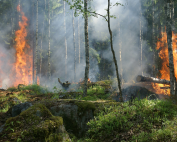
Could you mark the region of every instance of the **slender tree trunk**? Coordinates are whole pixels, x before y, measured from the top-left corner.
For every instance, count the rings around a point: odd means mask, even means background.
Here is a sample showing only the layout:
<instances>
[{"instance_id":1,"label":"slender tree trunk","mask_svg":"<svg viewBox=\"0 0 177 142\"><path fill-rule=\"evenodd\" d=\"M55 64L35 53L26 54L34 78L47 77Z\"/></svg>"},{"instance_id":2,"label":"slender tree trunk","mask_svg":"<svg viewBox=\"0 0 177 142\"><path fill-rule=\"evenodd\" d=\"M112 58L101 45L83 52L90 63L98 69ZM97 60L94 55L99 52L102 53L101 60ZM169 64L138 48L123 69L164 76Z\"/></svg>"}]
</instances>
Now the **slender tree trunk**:
<instances>
[{"instance_id":1,"label":"slender tree trunk","mask_svg":"<svg viewBox=\"0 0 177 142\"><path fill-rule=\"evenodd\" d=\"M40 60L40 80L41 82L41 78L42 64L42 59L43 55L42 57L43 50L42 52L43 48L42 45L43 47L43 36L44 32L45 18L46 4L46 0L45 1L45 5L44 10L45 8L44 13L43 26L41 40L41 47Z\"/></svg>"},{"instance_id":2,"label":"slender tree trunk","mask_svg":"<svg viewBox=\"0 0 177 142\"><path fill-rule=\"evenodd\" d=\"M36 73L35 82L37 85L37 65L38 55L37 57L38 51L38 0L37 0L36 5L36 44L35 57L35 71Z\"/></svg>"},{"instance_id":3,"label":"slender tree trunk","mask_svg":"<svg viewBox=\"0 0 177 142\"><path fill-rule=\"evenodd\" d=\"M120 28L121 24L120 26L119 14L118 16L118 22L119 20L118 25L118 33L119 47L119 53L120 67L120 74L122 78L122 51L121 38L120 40L121 36L119 35L121 35L120 31L121 33Z\"/></svg>"},{"instance_id":4,"label":"slender tree trunk","mask_svg":"<svg viewBox=\"0 0 177 142\"><path fill-rule=\"evenodd\" d=\"M76 51L75 38L75 30L74 17L74 10L71 12L73 12L72 16L73 28L73 40L74 54L74 83L76 80Z\"/></svg>"},{"instance_id":5,"label":"slender tree trunk","mask_svg":"<svg viewBox=\"0 0 177 142\"><path fill-rule=\"evenodd\" d=\"M35 65L34 60L35 62L35 55L34 57L35 53L35 40L34 39L35 35L34 37L35 34L33 30L32 35L32 39L33 43L32 41L33 53L33 83L35 83L35 76L36 78L35 69ZM33 6L32 10L33 8L33 15L32 13L33 17L32 15L32 21L36 21L34 19L35 16L34 15L35 8L34 7L35 3L34 5L34 0L32 4ZM32 22L32 30L34 27L34 22Z\"/></svg>"},{"instance_id":6,"label":"slender tree trunk","mask_svg":"<svg viewBox=\"0 0 177 142\"><path fill-rule=\"evenodd\" d=\"M115 55L115 53L113 47L112 36L112 32L110 26L110 14L109 16L110 12L109 10L110 8L110 0L108 0L108 12L107 10L108 18L108 27L110 35L111 49L113 55L113 59L115 64L116 70L117 79L118 83L118 86L120 93L121 102L123 102L123 100L121 86L120 82L121 82L119 77L118 68L117 61Z\"/></svg>"},{"instance_id":7,"label":"slender tree trunk","mask_svg":"<svg viewBox=\"0 0 177 142\"><path fill-rule=\"evenodd\" d=\"M12 7L11 11L12 9L11 14L11 32L12 36L11 47L13 47L14 43L14 13L15 13L14 9L14 5L13 0L11 0L11 9Z\"/></svg>"},{"instance_id":8,"label":"slender tree trunk","mask_svg":"<svg viewBox=\"0 0 177 142\"><path fill-rule=\"evenodd\" d=\"M155 4L155 0L152 0L152 6L153 4L152 13L152 49L154 50L153 63L152 76L156 75L155 74L155 65L156 53L156 49L155 36L155 30L154 17L154 10L155 6L154 8Z\"/></svg>"},{"instance_id":9,"label":"slender tree trunk","mask_svg":"<svg viewBox=\"0 0 177 142\"><path fill-rule=\"evenodd\" d=\"M63 0L63 7L64 21L64 25L65 39L65 80L67 80L67 45L66 32L66 28L65 15L65 1Z\"/></svg>"},{"instance_id":10,"label":"slender tree trunk","mask_svg":"<svg viewBox=\"0 0 177 142\"><path fill-rule=\"evenodd\" d=\"M79 65L80 63L80 29L79 20L79 16L78 18L78 40L79 52Z\"/></svg>"},{"instance_id":11,"label":"slender tree trunk","mask_svg":"<svg viewBox=\"0 0 177 142\"><path fill-rule=\"evenodd\" d=\"M141 4L140 2L140 42L141 56L141 64L140 62L141 66L141 73L143 76L143 72L142 61L142 23L141 25L142 20L141 22L142 17Z\"/></svg>"},{"instance_id":12,"label":"slender tree trunk","mask_svg":"<svg viewBox=\"0 0 177 142\"><path fill-rule=\"evenodd\" d=\"M171 24L172 26L171 11L171 1L169 0L167 0L166 17L167 15L166 20L166 26L167 38L168 50L169 60L170 76L170 93L171 95L175 95L175 79L174 70L173 55L172 39L172 29Z\"/></svg>"},{"instance_id":13,"label":"slender tree trunk","mask_svg":"<svg viewBox=\"0 0 177 142\"><path fill-rule=\"evenodd\" d=\"M20 10L21 10L21 5L20 0L18 1ZM19 23L21 21L21 17L19 12Z\"/></svg>"},{"instance_id":14,"label":"slender tree trunk","mask_svg":"<svg viewBox=\"0 0 177 142\"><path fill-rule=\"evenodd\" d=\"M48 32L48 45L49 43L48 50L48 75L49 81L51 79L51 75L50 64L50 4L49 6L50 0L48 0L48 25L49 23L48 28L49 32L48 30L49 34Z\"/></svg>"},{"instance_id":15,"label":"slender tree trunk","mask_svg":"<svg viewBox=\"0 0 177 142\"><path fill-rule=\"evenodd\" d=\"M84 6L85 20L85 27L84 25L85 33L85 54L86 60L85 75L84 88L83 95L84 97L87 96L87 87L89 72L89 46L88 31L88 22L87 7L87 0L84 0Z\"/></svg>"}]
</instances>

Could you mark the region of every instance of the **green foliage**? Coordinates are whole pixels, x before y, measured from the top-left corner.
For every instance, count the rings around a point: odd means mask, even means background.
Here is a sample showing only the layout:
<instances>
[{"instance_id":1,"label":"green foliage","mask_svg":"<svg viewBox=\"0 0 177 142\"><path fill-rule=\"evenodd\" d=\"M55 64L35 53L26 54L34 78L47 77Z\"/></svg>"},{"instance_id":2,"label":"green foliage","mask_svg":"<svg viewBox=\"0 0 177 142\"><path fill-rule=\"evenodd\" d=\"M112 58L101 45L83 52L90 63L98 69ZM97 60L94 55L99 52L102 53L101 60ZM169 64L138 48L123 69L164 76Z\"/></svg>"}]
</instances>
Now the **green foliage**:
<instances>
[{"instance_id":1,"label":"green foliage","mask_svg":"<svg viewBox=\"0 0 177 142\"><path fill-rule=\"evenodd\" d=\"M31 95L35 95L44 94L48 93L48 92L47 88L45 88L37 84L33 84L31 85L26 86L20 89L23 90L31 90L32 91Z\"/></svg>"},{"instance_id":2,"label":"green foliage","mask_svg":"<svg viewBox=\"0 0 177 142\"><path fill-rule=\"evenodd\" d=\"M97 51L95 49L91 48L89 48L89 54L91 58L92 58L92 57L97 59L98 63L100 63L100 59L101 60L99 55Z\"/></svg>"},{"instance_id":3,"label":"green foliage","mask_svg":"<svg viewBox=\"0 0 177 142\"><path fill-rule=\"evenodd\" d=\"M10 87L6 90L8 91L12 91L11 92L19 90L15 87Z\"/></svg>"},{"instance_id":4,"label":"green foliage","mask_svg":"<svg viewBox=\"0 0 177 142\"><path fill-rule=\"evenodd\" d=\"M98 141L102 141L107 139L111 140L112 139L117 139L117 141L120 137L119 133L123 132L126 133L131 130L134 133L130 136L128 141L136 142L136 141L140 142L157 141L173 141L177 138L172 136L177 132L173 131L170 131L170 129L164 126L169 126L174 127L174 123L170 123L168 122L177 121L172 119L177 117L177 106L173 105L170 101L150 100L148 100L144 99L139 101L136 99L133 106L129 107L128 103L124 103L118 106L112 106L109 108L104 108L107 110L104 112L100 112L100 114L92 120L89 121L87 125L89 126L88 135L91 140Z\"/></svg>"}]
</instances>

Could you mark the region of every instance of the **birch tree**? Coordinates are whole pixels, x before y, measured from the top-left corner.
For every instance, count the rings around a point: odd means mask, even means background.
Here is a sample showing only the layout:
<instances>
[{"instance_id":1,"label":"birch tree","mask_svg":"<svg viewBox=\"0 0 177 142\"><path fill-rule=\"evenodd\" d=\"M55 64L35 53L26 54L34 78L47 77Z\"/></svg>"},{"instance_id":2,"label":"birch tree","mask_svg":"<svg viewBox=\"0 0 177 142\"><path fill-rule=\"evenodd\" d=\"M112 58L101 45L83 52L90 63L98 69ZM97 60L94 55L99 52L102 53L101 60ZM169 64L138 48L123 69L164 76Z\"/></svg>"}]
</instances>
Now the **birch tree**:
<instances>
[{"instance_id":1,"label":"birch tree","mask_svg":"<svg viewBox=\"0 0 177 142\"><path fill-rule=\"evenodd\" d=\"M41 81L41 77L42 65L42 61L43 55L42 57L43 50L42 52L43 48L43 40L44 30L45 22L45 18L46 4L46 0L45 1L44 13L43 26L41 38L41 43L40 56L40 67L39 72L40 70L40 79Z\"/></svg>"},{"instance_id":2,"label":"birch tree","mask_svg":"<svg viewBox=\"0 0 177 142\"><path fill-rule=\"evenodd\" d=\"M65 1L63 1L63 12L64 16L63 14L64 18L64 26L65 40L65 80L67 80L67 45L66 32L66 27L65 14Z\"/></svg>"},{"instance_id":3,"label":"birch tree","mask_svg":"<svg viewBox=\"0 0 177 142\"><path fill-rule=\"evenodd\" d=\"M78 46L79 50L78 48L79 52L79 56L78 54L79 58L79 65L80 63L80 30L79 17L78 18Z\"/></svg>"},{"instance_id":4,"label":"birch tree","mask_svg":"<svg viewBox=\"0 0 177 142\"><path fill-rule=\"evenodd\" d=\"M49 81L51 79L51 75L50 62L50 0L48 0L48 75Z\"/></svg>"},{"instance_id":5,"label":"birch tree","mask_svg":"<svg viewBox=\"0 0 177 142\"><path fill-rule=\"evenodd\" d=\"M142 16L141 3L140 4L140 42L141 56L141 62L140 60L141 68L141 73L143 76L143 72L142 61L142 23L141 19L142 21Z\"/></svg>"},{"instance_id":6,"label":"birch tree","mask_svg":"<svg viewBox=\"0 0 177 142\"><path fill-rule=\"evenodd\" d=\"M153 65L156 63L155 62L156 55L155 57L156 54L156 52L155 54L156 50L155 47L156 49L155 36L155 30L154 17L154 10L155 6L154 8L155 4L155 0L152 0L152 6L153 4L152 11L152 49L154 50L153 61ZM153 67L152 72L152 76L156 75L155 74L155 67L153 66Z\"/></svg>"},{"instance_id":7,"label":"birch tree","mask_svg":"<svg viewBox=\"0 0 177 142\"><path fill-rule=\"evenodd\" d=\"M73 32L73 40L74 54L74 83L76 80L76 48L75 35L75 30L74 17L74 9L72 12L72 18Z\"/></svg>"},{"instance_id":8,"label":"birch tree","mask_svg":"<svg viewBox=\"0 0 177 142\"><path fill-rule=\"evenodd\" d=\"M85 21L84 25L85 37L85 55L86 61L85 74L84 87L83 96L87 96L87 87L89 72L89 45L88 30L88 20L87 5L87 0L84 0L84 13Z\"/></svg>"},{"instance_id":9,"label":"birch tree","mask_svg":"<svg viewBox=\"0 0 177 142\"><path fill-rule=\"evenodd\" d=\"M38 51L38 0L36 2L36 44L35 57L35 75L36 73L35 79L35 83L37 83L37 63L38 55L37 57Z\"/></svg>"},{"instance_id":10,"label":"birch tree","mask_svg":"<svg viewBox=\"0 0 177 142\"><path fill-rule=\"evenodd\" d=\"M89 71L89 48L88 31L88 14L87 16L88 12L91 16L96 16L94 17L100 16L104 18L107 22L108 24L108 28L110 36L111 50L113 55L113 59L115 66L116 70L116 74L118 83L118 87L120 92L120 96L121 100L119 101L123 102L122 92L121 87L121 83L119 75L117 62L115 54L113 47L112 30L111 32L110 23L110 17L114 17L115 19L115 16L111 15L110 14L110 9L111 5L110 4L110 0L108 0L108 6L107 13L107 17L98 13L97 13L94 11L92 12L87 9L87 0L84 0L84 10L82 7L82 1L78 0L73 0L74 4L73 5L69 2L66 0L69 4L71 9L72 8L73 8L82 12L83 14L84 12L85 24L85 28L84 26L85 32L85 46L86 60L85 77L84 94L85 97L87 93L87 83ZM112 6L116 6L121 5L121 4L117 2Z\"/></svg>"}]
</instances>

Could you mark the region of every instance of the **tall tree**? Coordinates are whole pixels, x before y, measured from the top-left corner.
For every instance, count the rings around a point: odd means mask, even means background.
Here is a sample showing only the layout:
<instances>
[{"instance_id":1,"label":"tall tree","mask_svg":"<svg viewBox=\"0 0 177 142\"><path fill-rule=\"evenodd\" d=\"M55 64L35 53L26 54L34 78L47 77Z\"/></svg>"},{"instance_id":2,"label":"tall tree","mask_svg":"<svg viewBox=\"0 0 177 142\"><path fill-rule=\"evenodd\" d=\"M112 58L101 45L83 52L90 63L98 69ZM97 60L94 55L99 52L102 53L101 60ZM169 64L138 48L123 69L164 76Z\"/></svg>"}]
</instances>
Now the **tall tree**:
<instances>
[{"instance_id":1,"label":"tall tree","mask_svg":"<svg viewBox=\"0 0 177 142\"><path fill-rule=\"evenodd\" d=\"M113 47L112 32L110 26L110 0L108 0L108 7L107 11L108 19L108 27L110 35L111 49L113 55L113 59L115 64L116 70L117 79L118 83L118 87L120 92L120 96L121 102L123 102L122 93L121 86L120 82L121 83L119 75L117 62L115 54Z\"/></svg>"},{"instance_id":2,"label":"tall tree","mask_svg":"<svg viewBox=\"0 0 177 142\"><path fill-rule=\"evenodd\" d=\"M38 55L37 57L38 51L38 0L36 2L36 44L35 57L35 75L36 73L35 79L35 83L37 83L37 65Z\"/></svg>"},{"instance_id":3,"label":"tall tree","mask_svg":"<svg viewBox=\"0 0 177 142\"><path fill-rule=\"evenodd\" d=\"M79 16L78 18L78 46L79 50L78 48L79 52L79 65L80 63L80 29L79 20Z\"/></svg>"},{"instance_id":4,"label":"tall tree","mask_svg":"<svg viewBox=\"0 0 177 142\"><path fill-rule=\"evenodd\" d=\"M166 26L167 38L168 50L169 60L170 76L170 93L171 95L175 95L175 80L174 67L173 58L173 54L172 39L172 26L171 11L171 0L167 0L166 7Z\"/></svg>"},{"instance_id":5,"label":"tall tree","mask_svg":"<svg viewBox=\"0 0 177 142\"><path fill-rule=\"evenodd\" d=\"M84 87L83 96L87 96L87 87L89 72L89 45L88 30L88 20L87 5L87 0L84 0L84 15L85 21L84 25L85 37L85 55L86 61L85 74L84 83Z\"/></svg>"},{"instance_id":6,"label":"tall tree","mask_svg":"<svg viewBox=\"0 0 177 142\"><path fill-rule=\"evenodd\" d=\"M142 23L141 19L142 21L142 16L141 3L140 4L140 42L141 56L141 62L140 60L141 68L141 73L143 76L143 72L142 61Z\"/></svg>"},{"instance_id":7,"label":"tall tree","mask_svg":"<svg viewBox=\"0 0 177 142\"><path fill-rule=\"evenodd\" d=\"M155 36L155 23L154 19L155 21L154 17L155 5L155 0L152 0L152 48L154 51L153 61L153 65L155 65L156 53L156 49ZM153 66L152 72L152 76L156 75L155 74L155 66Z\"/></svg>"},{"instance_id":8,"label":"tall tree","mask_svg":"<svg viewBox=\"0 0 177 142\"><path fill-rule=\"evenodd\" d=\"M50 0L48 0L48 79L50 80L51 79L51 75L50 62Z\"/></svg>"},{"instance_id":9,"label":"tall tree","mask_svg":"<svg viewBox=\"0 0 177 142\"><path fill-rule=\"evenodd\" d=\"M43 51L43 38L44 32L45 22L45 18L46 4L46 0L45 0L44 11L44 15L43 19L44 17L43 22L43 26L41 38L41 42L40 55L40 70L39 68L40 74L39 72L40 76L40 81L41 79L41 75L42 71L41 73L42 69L42 61L43 55L42 57Z\"/></svg>"},{"instance_id":10,"label":"tall tree","mask_svg":"<svg viewBox=\"0 0 177 142\"><path fill-rule=\"evenodd\" d=\"M63 12L64 16L63 14L64 18L64 25L65 39L65 80L67 80L67 45L66 32L66 27L65 14L65 1L63 0Z\"/></svg>"},{"instance_id":11,"label":"tall tree","mask_svg":"<svg viewBox=\"0 0 177 142\"><path fill-rule=\"evenodd\" d=\"M74 10L72 10L73 14L72 12L72 20L73 24L72 22L73 28L73 40L74 54L74 83L76 80L76 48L75 35L75 30L74 17Z\"/></svg>"},{"instance_id":12,"label":"tall tree","mask_svg":"<svg viewBox=\"0 0 177 142\"><path fill-rule=\"evenodd\" d=\"M122 78L122 49L121 38L120 34L121 36L121 30L120 29L121 23L119 19L119 14L118 16L118 34L119 48L119 54L120 68L120 75Z\"/></svg>"}]
</instances>

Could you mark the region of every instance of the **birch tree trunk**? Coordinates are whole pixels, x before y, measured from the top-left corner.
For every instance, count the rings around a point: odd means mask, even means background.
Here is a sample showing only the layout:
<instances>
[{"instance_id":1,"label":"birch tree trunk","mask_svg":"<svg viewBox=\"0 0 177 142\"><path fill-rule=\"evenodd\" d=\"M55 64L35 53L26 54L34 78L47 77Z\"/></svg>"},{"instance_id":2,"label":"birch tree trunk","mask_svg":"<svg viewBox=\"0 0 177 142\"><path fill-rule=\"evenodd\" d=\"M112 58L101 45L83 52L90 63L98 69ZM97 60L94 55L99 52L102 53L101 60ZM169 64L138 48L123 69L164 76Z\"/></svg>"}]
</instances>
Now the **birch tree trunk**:
<instances>
[{"instance_id":1,"label":"birch tree trunk","mask_svg":"<svg viewBox=\"0 0 177 142\"><path fill-rule=\"evenodd\" d=\"M51 79L51 75L50 64L50 3L49 5L50 1L51 0L48 0L48 45L49 43L48 48L48 79L50 80Z\"/></svg>"},{"instance_id":2,"label":"birch tree trunk","mask_svg":"<svg viewBox=\"0 0 177 142\"><path fill-rule=\"evenodd\" d=\"M119 53L120 67L120 74L122 77L122 51L121 38L120 40L121 36L119 35L121 35L120 31L121 33L120 29L121 23L120 25L119 14L118 16L118 22L119 20L118 25L118 36L119 40L118 38L119 42Z\"/></svg>"},{"instance_id":3,"label":"birch tree trunk","mask_svg":"<svg viewBox=\"0 0 177 142\"><path fill-rule=\"evenodd\" d=\"M171 95L175 95L175 79L174 70L173 55L172 39L172 29L171 25L172 27L171 11L171 0L167 0L166 15L166 26L167 38L168 50L169 60L170 76L170 93Z\"/></svg>"},{"instance_id":4,"label":"birch tree trunk","mask_svg":"<svg viewBox=\"0 0 177 142\"><path fill-rule=\"evenodd\" d=\"M42 52L43 48L43 36L44 32L45 18L46 4L46 0L45 0L45 4L44 13L43 26L41 40L41 45L40 58L40 81L41 79L42 64L42 59L43 55L42 57L43 50Z\"/></svg>"},{"instance_id":5,"label":"birch tree trunk","mask_svg":"<svg viewBox=\"0 0 177 142\"><path fill-rule=\"evenodd\" d=\"M79 65L80 63L80 29L79 20L79 16L78 18L78 44L79 48L78 46L79 50Z\"/></svg>"},{"instance_id":6,"label":"birch tree trunk","mask_svg":"<svg viewBox=\"0 0 177 142\"><path fill-rule=\"evenodd\" d=\"M87 0L84 0L84 6L85 20L84 31L85 29L85 49L86 63L85 72L84 87L83 95L84 97L87 96L87 87L89 72L89 46L88 31L88 21L87 6Z\"/></svg>"},{"instance_id":7,"label":"birch tree trunk","mask_svg":"<svg viewBox=\"0 0 177 142\"><path fill-rule=\"evenodd\" d=\"M121 86L120 82L121 82L119 77L118 68L117 61L115 55L115 53L113 47L112 36L112 32L110 26L110 14L109 16L110 10L109 12L110 6L110 0L108 0L108 8L107 12L108 16L108 27L110 35L111 49L113 55L113 59L115 64L116 70L117 80L118 82L118 86L120 93L121 102L123 102L123 100Z\"/></svg>"},{"instance_id":8,"label":"birch tree trunk","mask_svg":"<svg viewBox=\"0 0 177 142\"><path fill-rule=\"evenodd\" d=\"M75 37L75 30L74 17L74 10L71 12L73 12L72 15L73 29L73 40L74 54L74 83L76 80L76 50Z\"/></svg>"},{"instance_id":9,"label":"birch tree trunk","mask_svg":"<svg viewBox=\"0 0 177 142\"><path fill-rule=\"evenodd\" d=\"M38 0L37 0L36 5L36 44L35 57L35 75L36 73L35 80L36 85L37 83L37 63L38 55L37 57L38 51Z\"/></svg>"},{"instance_id":10,"label":"birch tree trunk","mask_svg":"<svg viewBox=\"0 0 177 142\"><path fill-rule=\"evenodd\" d=\"M12 9L11 14L11 32L12 36L11 47L13 47L14 43L14 12L15 14L14 8L14 4L13 0L11 0L11 9L12 7L11 11Z\"/></svg>"},{"instance_id":11,"label":"birch tree trunk","mask_svg":"<svg viewBox=\"0 0 177 142\"><path fill-rule=\"evenodd\" d=\"M35 75L36 77L35 70L35 62L34 64L35 58L35 40L34 39L35 35L34 37L35 33L33 29L32 34L32 40L33 54L33 83L35 83ZM33 11L32 17L32 21L36 21L34 20L35 14L34 15L35 8L34 6L35 4L34 0L33 0L32 5L33 5L32 10L33 8L32 12ZM36 22L32 22L32 28L34 28L34 23Z\"/></svg>"},{"instance_id":12,"label":"birch tree trunk","mask_svg":"<svg viewBox=\"0 0 177 142\"><path fill-rule=\"evenodd\" d=\"M67 45L66 32L66 28L65 15L65 1L63 0L63 7L64 21L64 25L65 39L65 80L67 80Z\"/></svg>"},{"instance_id":13,"label":"birch tree trunk","mask_svg":"<svg viewBox=\"0 0 177 142\"><path fill-rule=\"evenodd\" d=\"M142 61L142 23L141 25L142 20L141 22L142 16L141 3L140 4L140 42L141 56L141 62L140 60L141 68L141 73L143 76L143 72Z\"/></svg>"},{"instance_id":14,"label":"birch tree trunk","mask_svg":"<svg viewBox=\"0 0 177 142\"><path fill-rule=\"evenodd\" d=\"M152 48L154 52L153 57L153 63L152 76L156 75L155 74L155 62L156 56L154 55L156 55L155 51L156 53L156 49L155 36L155 30L154 17L154 10L155 6L154 8L155 2L155 0L152 0L152 6L153 4L152 11Z\"/></svg>"}]
</instances>

